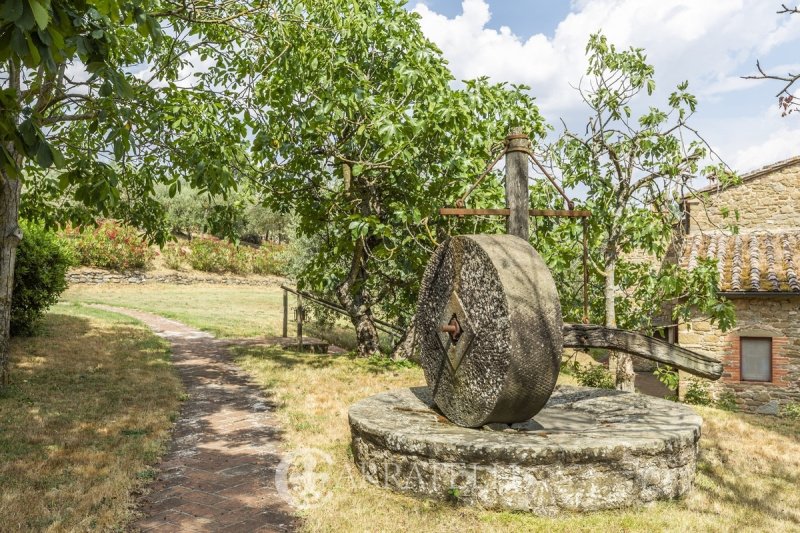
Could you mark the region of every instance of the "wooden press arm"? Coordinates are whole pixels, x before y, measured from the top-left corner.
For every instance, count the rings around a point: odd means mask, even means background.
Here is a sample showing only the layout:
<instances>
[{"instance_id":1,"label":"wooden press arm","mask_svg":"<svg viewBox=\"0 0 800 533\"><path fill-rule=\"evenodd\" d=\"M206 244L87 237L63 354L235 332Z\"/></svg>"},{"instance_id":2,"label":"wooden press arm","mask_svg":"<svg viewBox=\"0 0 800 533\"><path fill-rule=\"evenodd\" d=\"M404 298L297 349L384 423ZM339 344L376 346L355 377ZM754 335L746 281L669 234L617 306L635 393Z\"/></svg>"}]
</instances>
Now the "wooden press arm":
<instances>
[{"instance_id":1,"label":"wooden press arm","mask_svg":"<svg viewBox=\"0 0 800 533\"><path fill-rule=\"evenodd\" d=\"M716 380L721 377L723 368L720 362L712 358L673 344L668 343L643 334L596 325L570 324L564 324L563 329L564 347L583 349L594 348L600 348L623 352L673 366L694 375L709 379Z\"/></svg>"}]
</instances>

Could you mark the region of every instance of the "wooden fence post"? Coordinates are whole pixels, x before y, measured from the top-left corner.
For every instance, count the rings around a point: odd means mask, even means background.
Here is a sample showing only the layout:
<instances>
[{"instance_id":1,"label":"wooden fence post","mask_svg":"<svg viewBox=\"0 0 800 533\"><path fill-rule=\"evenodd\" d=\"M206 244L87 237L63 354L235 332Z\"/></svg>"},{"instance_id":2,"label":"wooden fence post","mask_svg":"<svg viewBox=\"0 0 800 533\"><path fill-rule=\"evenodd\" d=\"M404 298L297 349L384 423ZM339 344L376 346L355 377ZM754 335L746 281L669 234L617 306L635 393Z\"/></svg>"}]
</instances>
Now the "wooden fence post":
<instances>
[{"instance_id":1,"label":"wooden fence post","mask_svg":"<svg viewBox=\"0 0 800 533\"><path fill-rule=\"evenodd\" d=\"M283 295L283 317L282 338L288 338L288 292L284 288Z\"/></svg>"},{"instance_id":2,"label":"wooden fence post","mask_svg":"<svg viewBox=\"0 0 800 533\"><path fill-rule=\"evenodd\" d=\"M298 353L301 353L303 350L303 328L304 314L303 299L302 295L298 294L297 299L297 326L298 348Z\"/></svg>"},{"instance_id":3,"label":"wooden fence post","mask_svg":"<svg viewBox=\"0 0 800 533\"><path fill-rule=\"evenodd\" d=\"M507 233L522 238L527 242L529 238L529 211L530 205L528 182L528 154L530 150L530 140L523 132L522 128L512 128L506 140L508 144L505 159L505 179L506 205L510 210L510 214L507 220Z\"/></svg>"}]
</instances>

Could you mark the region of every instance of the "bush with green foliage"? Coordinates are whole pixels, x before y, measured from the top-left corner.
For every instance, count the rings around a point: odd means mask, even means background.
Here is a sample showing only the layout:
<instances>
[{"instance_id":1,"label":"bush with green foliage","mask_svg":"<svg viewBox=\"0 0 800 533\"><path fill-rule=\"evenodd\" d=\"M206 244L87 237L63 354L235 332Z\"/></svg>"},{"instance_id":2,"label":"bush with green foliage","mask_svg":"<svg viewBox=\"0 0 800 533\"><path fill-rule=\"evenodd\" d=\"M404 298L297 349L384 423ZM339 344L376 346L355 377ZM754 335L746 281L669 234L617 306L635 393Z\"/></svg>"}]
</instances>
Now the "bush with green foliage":
<instances>
[{"instance_id":1,"label":"bush with green foliage","mask_svg":"<svg viewBox=\"0 0 800 533\"><path fill-rule=\"evenodd\" d=\"M613 375L603 365L581 365L578 361L574 361L564 366L568 374L574 376L580 385L590 387L608 389L615 389L615 384Z\"/></svg>"},{"instance_id":2,"label":"bush with green foliage","mask_svg":"<svg viewBox=\"0 0 800 533\"><path fill-rule=\"evenodd\" d=\"M780 412L780 416L791 419L796 420L800 420L800 402L792 402L782 406Z\"/></svg>"},{"instance_id":3,"label":"bush with green foliage","mask_svg":"<svg viewBox=\"0 0 800 533\"><path fill-rule=\"evenodd\" d=\"M248 274L250 270L248 253L243 248L215 238L205 237L193 239L188 245L190 252L188 259L190 265L193 269L204 272L221 273Z\"/></svg>"},{"instance_id":4,"label":"bush with green foliage","mask_svg":"<svg viewBox=\"0 0 800 533\"><path fill-rule=\"evenodd\" d=\"M714 403L715 407L722 410L732 412L737 412L739 408L737 403L735 394L730 390L724 390L719 396Z\"/></svg>"},{"instance_id":5,"label":"bush with green foliage","mask_svg":"<svg viewBox=\"0 0 800 533\"><path fill-rule=\"evenodd\" d=\"M254 274L265 275L285 275L287 271L288 258L289 250L286 245L270 243L265 243L260 248L252 250L251 257L251 269Z\"/></svg>"},{"instance_id":6,"label":"bush with green foliage","mask_svg":"<svg viewBox=\"0 0 800 533\"><path fill-rule=\"evenodd\" d=\"M94 227L87 227L80 230L68 230L67 234L71 239L80 265L97 267L111 270L122 271L133 269L145 269L149 267L155 253L146 241L135 228L110 220L104 220Z\"/></svg>"},{"instance_id":7,"label":"bush with green foliage","mask_svg":"<svg viewBox=\"0 0 800 533\"><path fill-rule=\"evenodd\" d=\"M194 238L186 243L171 243L162 249L162 256L167 267L178 271L185 266L190 266L195 270L205 272L222 273L270 275L283 275L286 270L286 245L266 244L259 247L239 246L212 237Z\"/></svg>"},{"instance_id":8,"label":"bush with green foliage","mask_svg":"<svg viewBox=\"0 0 800 533\"><path fill-rule=\"evenodd\" d=\"M180 270L187 264L188 254L189 256L188 248L177 243L169 243L161 250L162 258L166 267L175 270Z\"/></svg>"},{"instance_id":9,"label":"bush with green foliage","mask_svg":"<svg viewBox=\"0 0 800 533\"><path fill-rule=\"evenodd\" d=\"M47 309L58 301L59 296L67 287L66 272L73 263L73 255L67 243L53 232L47 231L38 225L22 223L23 237L16 251L16 267L14 273L14 286L12 298L10 327L12 336L28 336L34 334L37 323Z\"/></svg>"},{"instance_id":10,"label":"bush with green foliage","mask_svg":"<svg viewBox=\"0 0 800 533\"><path fill-rule=\"evenodd\" d=\"M654 371L653 373L661 383L671 391L677 391L679 384L679 374L673 367L666 365L659 365Z\"/></svg>"},{"instance_id":11,"label":"bush with green foliage","mask_svg":"<svg viewBox=\"0 0 800 533\"><path fill-rule=\"evenodd\" d=\"M708 382L695 379L690 379L683 399L685 403L693 405L706 406L710 406L714 404L714 401L709 390L709 386Z\"/></svg>"}]
</instances>

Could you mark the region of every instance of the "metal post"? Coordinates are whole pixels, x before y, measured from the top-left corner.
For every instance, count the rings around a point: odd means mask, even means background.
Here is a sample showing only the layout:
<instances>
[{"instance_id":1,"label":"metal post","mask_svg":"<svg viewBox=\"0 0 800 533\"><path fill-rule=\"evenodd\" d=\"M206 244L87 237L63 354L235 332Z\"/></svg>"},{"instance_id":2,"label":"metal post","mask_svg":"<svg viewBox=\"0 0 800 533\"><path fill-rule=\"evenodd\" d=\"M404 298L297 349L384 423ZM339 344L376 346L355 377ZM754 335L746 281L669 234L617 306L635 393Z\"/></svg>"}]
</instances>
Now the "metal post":
<instances>
[{"instance_id":1,"label":"metal post","mask_svg":"<svg viewBox=\"0 0 800 533\"><path fill-rule=\"evenodd\" d=\"M303 324L304 316L303 299L302 295L298 294L297 299L297 327L298 349L298 353L303 352Z\"/></svg>"},{"instance_id":2,"label":"metal post","mask_svg":"<svg viewBox=\"0 0 800 533\"><path fill-rule=\"evenodd\" d=\"M529 225L529 212L530 204L528 182L528 162L530 150L530 140L523 132L523 128L513 128L506 139L505 178L506 204L510 211L507 221L507 233L522 238L527 242L530 234Z\"/></svg>"},{"instance_id":3,"label":"metal post","mask_svg":"<svg viewBox=\"0 0 800 533\"><path fill-rule=\"evenodd\" d=\"M284 289L283 292L283 318L282 337L287 339L288 335L288 291Z\"/></svg>"}]
</instances>

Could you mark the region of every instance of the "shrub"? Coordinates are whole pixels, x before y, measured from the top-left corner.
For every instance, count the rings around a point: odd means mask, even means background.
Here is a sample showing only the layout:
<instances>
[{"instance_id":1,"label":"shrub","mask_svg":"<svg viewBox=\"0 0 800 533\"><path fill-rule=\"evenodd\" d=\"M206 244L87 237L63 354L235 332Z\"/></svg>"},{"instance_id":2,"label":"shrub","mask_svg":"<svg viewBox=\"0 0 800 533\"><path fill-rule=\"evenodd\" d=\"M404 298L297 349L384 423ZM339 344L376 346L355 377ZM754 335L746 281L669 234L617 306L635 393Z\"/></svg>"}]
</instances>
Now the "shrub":
<instances>
[{"instance_id":1,"label":"shrub","mask_svg":"<svg viewBox=\"0 0 800 533\"><path fill-rule=\"evenodd\" d=\"M603 365L581 365L578 361L574 361L571 365L570 372L576 379L580 385L590 387L609 389L615 389L615 380L611 373Z\"/></svg>"},{"instance_id":2,"label":"shrub","mask_svg":"<svg viewBox=\"0 0 800 533\"><path fill-rule=\"evenodd\" d=\"M73 231L68 233L73 238L74 246L80 264L84 266L91 266L113 270L121 271L133 269L145 269L149 267L155 253L141 236L136 229L113 221L103 221L93 228L85 228L80 232Z\"/></svg>"},{"instance_id":3,"label":"shrub","mask_svg":"<svg viewBox=\"0 0 800 533\"><path fill-rule=\"evenodd\" d=\"M188 259L192 268L199 271L218 273L224 273L245 274L251 271L248 251L227 242L212 238L197 238L190 241L189 246L190 253Z\"/></svg>"},{"instance_id":4,"label":"shrub","mask_svg":"<svg viewBox=\"0 0 800 533\"><path fill-rule=\"evenodd\" d=\"M736 412L739 410L735 394L729 390L725 390L720 394L718 398L715 402L715 406L719 409L726 411L732 412Z\"/></svg>"},{"instance_id":5,"label":"shrub","mask_svg":"<svg viewBox=\"0 0 800 533\"><path fill-rule=\"evenodd\" d=\"M709 406L713 404L713 400L709 391L709 386L707 382L698 380L690 380L684 397L684 402L692 405Z\"/></svg>"},{"instance_id":6,"label":"shrub","mask_svg":"<svg viewBox=\"0 0 800 533\"><path fill-rule=\"evenodd\" d=\"M178 244L171 243L162 248L162 255L166 267L175 270L180 270L188 261L189 252L187 248Z\"/></svg>"},{"instance_id":7,"label":"shrub","mask_svg":"<svg viewBox=\"0 0 800 533\"><path fill-rule=\"evenodd\" d=\"M269 244L256 248L245 246L239 246L211 237L194 239L182 247L175 245L168 245L163 252L165 263L169 268L178 269L186 262L195 270L206 272L244 274L254 273L261 275L281 275L286 268L285 247L281 245Z\"/></svg>"},{"instance_id":8,"label":"shrub","mask_svg":"<svg viewBox=\"0 0 800 533\"><path fill-rule=\"evenodd\" d=\"M218 241L206 238L196 238L189 242L190 253L188 257L190 265L193 269L206 272L218 273L222 273L229 270L227 263L227 255L222 251L223 245Z\"/></svg>"},{"instance_id":9,"label":"shrub","mask_svg":"<svg viewBox=\"0 0 800 533\"><path fill-rule=\"evenodd\" d=\"M73 256L67 243L52 232L47 231L38 225L22 223L24 237L17 248L11 311L10 331L12 336L25 336L32 335L40 318L49 307L57 302L60 295L67 287L66 272L73 263Z\"/></svg>"},{"instance_id":10,"label":"shrub","mask_svg":"<svg viewBox=\"0 0 800 533\"><path fill-rule=\"evenodd\" d=\"M783 405L780 411L780 416L791 419L796 420L800 420L800 403L794 402Z\"/></svg>"},{"instance_id":11,"label":"shrub","mask_svg":"<svg viewBox=\"0 0 800 533\"><path fill-rule=\"evenodd\" d=\"M679 375L677 371L668 365L663 366L658 366L653 373L661 383L671 391L677 391L679 384Z\"/></svg>"},{"instance_id":12,"label":"shrub","mask_svg":"<svg viewBox=\"0 0 800 533\"><path fill-rule=\"evenodd\" d=\"M258 249L253 251L251 259L253 273L263 275L284 275L287 269L287 247L283 245L273 244L266 244Z\"/></svg>"}]
</instances>

